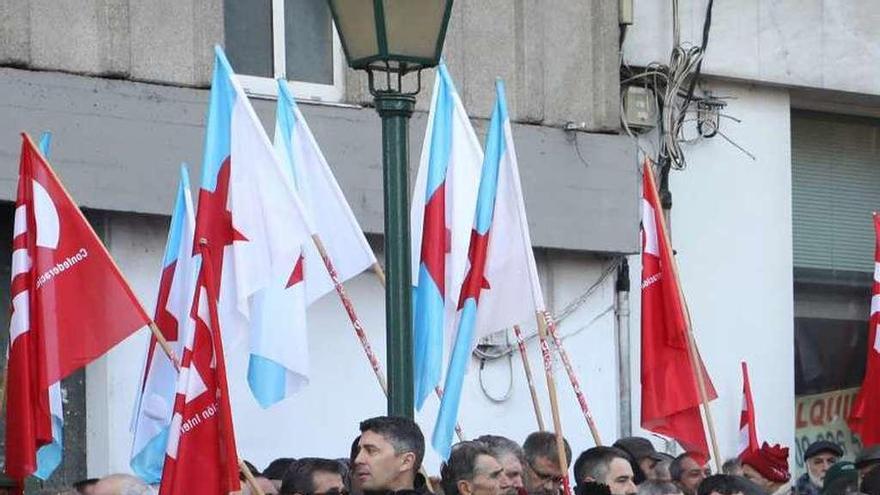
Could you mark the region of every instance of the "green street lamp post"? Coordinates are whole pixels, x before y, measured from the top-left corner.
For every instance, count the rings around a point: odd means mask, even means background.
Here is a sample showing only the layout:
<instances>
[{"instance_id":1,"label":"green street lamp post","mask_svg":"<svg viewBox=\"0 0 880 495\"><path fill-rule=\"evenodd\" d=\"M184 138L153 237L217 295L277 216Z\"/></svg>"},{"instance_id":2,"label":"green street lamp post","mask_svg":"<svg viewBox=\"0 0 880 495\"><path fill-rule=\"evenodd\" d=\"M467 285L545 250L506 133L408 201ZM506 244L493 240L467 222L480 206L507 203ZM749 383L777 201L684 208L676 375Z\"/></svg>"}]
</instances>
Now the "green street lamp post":
<instances>
[{"instance_id":1,"label":"green street lamp post","mask_svg":"<svg viewBox=\"0 0 880 495\"><path fill-rule=\"evenodd\" d=\"M328 0L349 66L367 72L370 92L374 98L375 107L382 120L382 146L383 152L386 289L386 332L388 387L388 415L412 418L414 409L411 286L408 184L408 128L415 102L415 97L421 86L421 70L438 65L444 41L453 0ZM416 72L417 82L416 91L403 92L403 77Z\"/></svg>"}]
</instances>

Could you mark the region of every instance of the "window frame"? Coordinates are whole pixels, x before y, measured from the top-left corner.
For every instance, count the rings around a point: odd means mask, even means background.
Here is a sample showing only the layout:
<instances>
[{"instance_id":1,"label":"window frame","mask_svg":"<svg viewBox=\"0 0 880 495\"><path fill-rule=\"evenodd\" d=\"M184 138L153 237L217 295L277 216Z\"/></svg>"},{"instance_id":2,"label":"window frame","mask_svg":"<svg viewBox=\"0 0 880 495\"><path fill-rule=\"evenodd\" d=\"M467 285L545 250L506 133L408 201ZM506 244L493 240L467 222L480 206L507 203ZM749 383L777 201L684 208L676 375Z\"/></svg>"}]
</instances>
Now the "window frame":
<instances>
[{"instance_id":1,"label":"window frame","mask_svg":"<svg viewBox=\"0 0 880 495\"><path fill-rule=\"evenodd\" d=\"M254 97L276 99L278 95L276 79L281 78L287 80L286 73L286 50L285 13L284 0L272 0L271 8L272 22L273 62L273 78L241 74L236 74L247 95ZM336 27L331 17L332 41L333 84L323 84L292 80L288 80L290 87L297 99L319 102L340 103L344 101L345 91L345 70L346 66L345 57Z\"/></svg>"}]
</instances>

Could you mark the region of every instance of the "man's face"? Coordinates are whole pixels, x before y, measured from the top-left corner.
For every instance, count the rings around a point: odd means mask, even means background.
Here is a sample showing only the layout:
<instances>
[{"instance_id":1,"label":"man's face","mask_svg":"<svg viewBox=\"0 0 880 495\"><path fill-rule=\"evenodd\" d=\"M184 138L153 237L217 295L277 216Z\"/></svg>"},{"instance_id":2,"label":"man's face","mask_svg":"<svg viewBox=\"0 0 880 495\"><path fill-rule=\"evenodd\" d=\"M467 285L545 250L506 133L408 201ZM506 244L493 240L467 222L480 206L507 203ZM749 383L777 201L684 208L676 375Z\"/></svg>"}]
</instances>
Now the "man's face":
<instances>
[{"instance_id":1,"label":"man's face","mask_svg":"<svg viewBox=\"0 0 880 495\"><path fill-rule=\"evenodd\" d=\"M359 450L354 462L354 476L357 480L360 487L365 491L382 490L393 490L398 488L400 478L406 473L411 470L414 459L414 453L407 453L397 454L392 444L381 435L370 430L362 433L359 443Z\"/></svg>"},{"instance_id":2,"label":"man's face","mask_svg":"<svg viewBox=\"0 0 880 495\"><path fill-rule=\"evenodd\" d=\"M345 491L345 486L340 474L326 471L315 471L312 476L312 483L314 491L314 495L325 494L332 492L341 493Z\"/></svg>"},{"instance_id":3,"label":"man's face","mask_svg":"<svg viewBox=\"0 0 880 495\"><path fill-rule=\"evenodd\" d=\"M486 455L478 455L475 461L474 476L472 480L459 482L459 490L462 495L501 495L501 480L503 469L501 465L494 457Z\"/></svg>"},{"instance_id":4,"label":"man's face","mask_svg":"<svg viewBox=\"0 0 880 495\"><path fill-rule=\"evenodd\" d=\"M499 481L502 495L515 495L519 489L524 487L523 476L523 467L519 459L514 454L507 454L497 459L502 467L503 471Z\"/></svg>"},{"instance_id":5,"label":"man's face","mask_svg":"<svg viewBox=\"0 0 880 495\"><path fill-rule=\"evenodd\" d=\"M609 486L612 495L635 495L638 489L634 483L634 475L631 464L627 460L617 457L610 462L606 480L596 480Z\"/></svg>"},{"instance_id":6,"label":"man's face","mask_svg":"<svg viewBox=\"0 0 880 495\"><path fill-rule=\"evenodd\" d=\"M533 462L528 465L526 480L526 489L529 494L534 495L557 495L561 486L563 474L558 463L544 456L538 456Z\"/></svg>"},{"instance_id":7,"label":"man's face","mask_svg":"<svg viewBox=\"0 0 880 495\"><path fill-rule=\"evenodd\" d=\"M838 457L830 452L822 452L806 460L811 481L818 486L822 487L826 473L830 467L838 461Z\"/></svg>"},{"instance_id":8,"label":"man's face","mask_svg":"<svg viewBox=\"0 0 880 495\"><path fill-rule=\"evenodd\" d=\"M689 495L695 494L698 486L703 480L711 474L708 468L704 466L700 466L695 460L687 456L682 463L683 472L679 483L684 494Z\"/></svg>"},{"instance_id":9,"label":"man's face","mask_svg":"<svg viewBox=\"0 0 880 495\"><path fill-rule=\"evenodd\" d=\"M640 468L646 479L651 480L657 479L657 474L655 470L658 461L649 457L641 459L638 463Z\"/></svg>"},{"instance_id":10,"label":"man's face","mask_svg":"<svg viewBox=\"0 0 880 495\"><path fill-rule=\"evenodd\" d=\"M772 493L774 491L772 488L773 483L762 475L755 469L748 465L744 464L743 467L743 476L747 479L757 484L768 493Z\"/></svg>"}]
</instances>

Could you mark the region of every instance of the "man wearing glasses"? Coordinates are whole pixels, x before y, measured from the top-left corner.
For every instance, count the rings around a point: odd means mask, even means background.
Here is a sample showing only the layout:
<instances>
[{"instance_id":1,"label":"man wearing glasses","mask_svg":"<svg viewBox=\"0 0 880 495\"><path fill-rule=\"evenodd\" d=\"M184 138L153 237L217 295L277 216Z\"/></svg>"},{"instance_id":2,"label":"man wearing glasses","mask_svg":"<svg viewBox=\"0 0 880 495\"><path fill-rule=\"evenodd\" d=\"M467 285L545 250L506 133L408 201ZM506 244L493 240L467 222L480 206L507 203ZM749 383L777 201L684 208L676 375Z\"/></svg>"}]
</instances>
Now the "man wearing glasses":
<instances>
[{"instance_id":1,"label":"man wearing glasses","mask_svg":"<svg viewBox=\"0 0 880 495\"><path fill-rule=\"evenodd\" d=\"M525 489L529 495L558 495L561 489L563 477L567 474L561 470L555 434L551 432L535 432L528 436L523 445L526 463ZM566 457L565 461L566 471L570 464L572 455L570 447L566 439L564 443Z\"/></svg>"}]
</instances>

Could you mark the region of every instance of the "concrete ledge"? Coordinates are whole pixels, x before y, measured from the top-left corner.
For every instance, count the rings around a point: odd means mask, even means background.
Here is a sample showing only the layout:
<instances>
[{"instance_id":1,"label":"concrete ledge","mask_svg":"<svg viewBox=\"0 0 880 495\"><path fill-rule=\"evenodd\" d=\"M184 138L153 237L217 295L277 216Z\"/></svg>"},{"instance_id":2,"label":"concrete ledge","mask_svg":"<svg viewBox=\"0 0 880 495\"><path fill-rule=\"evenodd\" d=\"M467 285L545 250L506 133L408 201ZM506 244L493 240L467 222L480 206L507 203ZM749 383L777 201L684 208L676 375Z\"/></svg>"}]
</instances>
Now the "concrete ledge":
<instances>
[{"instance_id":1,"label":"concrete ledge","mask_svg":"<svg viewBox=\"0 0 880 495\"><path fill-rule=\"evenodd\" d=\"M0 158L6 165L0 169L0 200L14 200L20 144L18 133L23 130L36 135L46 129L53 131L52 163L76 200L84 206L98 209L168 215L172 204L179 163L188 161L197 184L208 91L71 75L0 68L0 94L7 95L0 103L0 113L9 117L0 120ZM600 252L631 253L638 251L638 167L635 146L624 136L565 132L555 128L517 124L514 129L526 202L535 246ZM381 125L374 110L302 104L302 108L362 226L369 233L382 233ZM413 117L411 137L411 167L417 167L427 115L419 112ZM262 100L253 102L267 129L274 129L274 102ZM484 136L486 120L475 120L478 135Z\"/></svg>"}]
</instances>

